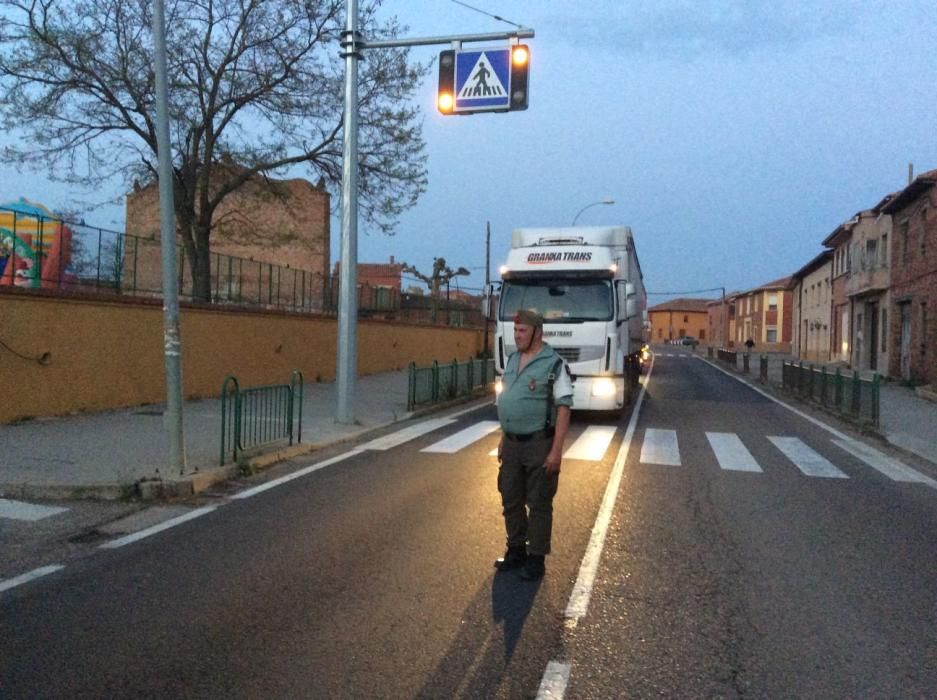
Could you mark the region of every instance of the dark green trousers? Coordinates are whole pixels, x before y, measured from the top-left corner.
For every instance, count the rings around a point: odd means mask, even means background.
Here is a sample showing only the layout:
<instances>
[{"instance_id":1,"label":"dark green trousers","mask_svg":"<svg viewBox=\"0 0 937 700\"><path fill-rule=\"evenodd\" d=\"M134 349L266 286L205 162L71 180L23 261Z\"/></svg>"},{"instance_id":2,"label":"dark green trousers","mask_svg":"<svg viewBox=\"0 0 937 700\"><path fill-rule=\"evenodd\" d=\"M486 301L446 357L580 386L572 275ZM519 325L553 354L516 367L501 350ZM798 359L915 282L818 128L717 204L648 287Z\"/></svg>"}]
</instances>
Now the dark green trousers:
<instances>
[{"instance_id":1,"label":"dark green trousers","mask_svg":"<svg viewBox=\"0 0 937 700\"><path fill-rule=\"evenodd\" d=\"M543 468L553 440L550 436L542 439L518 443L504 438L502 460L498 475L498 489L501 494L508 546L517 547L527 544L529 554L542 556L550 554L553 505L553 500L558 488L558 474L548 475Z\"/></svg>"}]
</instances>

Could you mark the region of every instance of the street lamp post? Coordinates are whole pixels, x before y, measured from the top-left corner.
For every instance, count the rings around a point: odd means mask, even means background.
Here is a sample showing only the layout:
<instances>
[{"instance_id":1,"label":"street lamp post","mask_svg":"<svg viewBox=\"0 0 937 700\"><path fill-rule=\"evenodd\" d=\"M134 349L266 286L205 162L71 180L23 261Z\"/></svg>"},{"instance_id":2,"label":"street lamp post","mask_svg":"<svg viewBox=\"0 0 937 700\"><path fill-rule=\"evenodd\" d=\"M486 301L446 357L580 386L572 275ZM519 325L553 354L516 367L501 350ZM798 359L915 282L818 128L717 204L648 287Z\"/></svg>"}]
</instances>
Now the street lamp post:
<instances>
[{"instance_id":1,"label":"street lamp post","mask_svg":"<svg viewBox=\"0 0 937 700\"><path fill-rule=\"evenodd\" d=\"M571 226L575 225L579 217L583 212L592 207L600 205L614 205L615 201L612 199L605 199L599 201L593 202L585 206L577 212L575 216L572 221Z\"/></svg>"}]
</instances>

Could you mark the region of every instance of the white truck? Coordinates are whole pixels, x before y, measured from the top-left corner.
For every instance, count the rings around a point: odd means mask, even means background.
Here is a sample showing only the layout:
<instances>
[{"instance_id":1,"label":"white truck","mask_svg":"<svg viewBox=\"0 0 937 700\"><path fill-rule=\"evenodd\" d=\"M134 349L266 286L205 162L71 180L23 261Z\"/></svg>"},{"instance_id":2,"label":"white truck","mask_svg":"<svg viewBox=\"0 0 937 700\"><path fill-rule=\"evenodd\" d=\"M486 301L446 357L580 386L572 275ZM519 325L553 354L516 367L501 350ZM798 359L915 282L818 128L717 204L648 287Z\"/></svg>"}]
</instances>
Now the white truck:
<instances>
[{"instance_id":1,"label":"white truck","mask_svg":"<svg viewBox=\"0 0 937 700\"><path fill-rule=\"evenodd\" d=\"M625 407L640 375L641 354L646 342L646 293L631 231L629 227L570 227L566 228L527 228L515 230L506 263L500 270L502 278L494 347L496 370L501 374L511 353L515 351L512 318L518 309L537 309L544 317L544 339L568 362L574 383L573 410L620 411Z\"/></svg>"}]
</instances>

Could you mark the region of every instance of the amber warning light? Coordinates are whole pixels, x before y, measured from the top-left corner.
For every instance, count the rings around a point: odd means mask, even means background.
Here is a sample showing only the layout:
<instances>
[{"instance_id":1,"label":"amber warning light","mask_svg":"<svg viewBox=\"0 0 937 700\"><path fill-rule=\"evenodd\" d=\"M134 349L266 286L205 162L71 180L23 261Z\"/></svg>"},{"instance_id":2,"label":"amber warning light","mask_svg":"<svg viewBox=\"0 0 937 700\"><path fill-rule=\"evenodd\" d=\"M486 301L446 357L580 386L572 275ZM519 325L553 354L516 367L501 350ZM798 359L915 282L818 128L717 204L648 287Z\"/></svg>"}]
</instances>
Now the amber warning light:
<instances>
[{"instance_id":1,"label":"amber warning light","mask_svg":"<svg viewBox=\"0 0 937 700\"><path fill-rule=\"evenodd\" d=\"M523 45L514 46L512 53L512 61L515 66L523 66L527 64L529 57L529 52L527 47Z\"/></svg>"}]
</instances>

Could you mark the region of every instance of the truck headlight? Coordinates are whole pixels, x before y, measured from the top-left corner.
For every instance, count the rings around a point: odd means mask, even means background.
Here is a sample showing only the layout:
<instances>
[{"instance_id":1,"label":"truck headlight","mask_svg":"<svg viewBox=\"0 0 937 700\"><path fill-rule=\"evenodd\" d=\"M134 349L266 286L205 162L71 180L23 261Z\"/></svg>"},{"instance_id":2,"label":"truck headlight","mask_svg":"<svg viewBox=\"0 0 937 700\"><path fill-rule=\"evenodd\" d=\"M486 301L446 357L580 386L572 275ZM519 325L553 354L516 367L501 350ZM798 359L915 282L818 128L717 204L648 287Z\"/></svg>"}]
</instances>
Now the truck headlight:
<instances>
[{"instance_id":1,"label":"truck headlight","mask_svg":"<svg viewBox=\"0 0 937 700\"><path fill-rule=\"evenodd\" d=\"M616 394L617 388L614 381L608 378L597 378L594 382L592 388L592 396L595 397L603 397L602 398L614 396Z\"/></svg>"},{"instance_id":2,"label":"truck headlight","mask_svg":"<svg viewBox=\"0 0 937 700\"><path fill-rule=\"evenodd\" d=\"M503 384L502 379L498 378L495 382L495 391L496 395L500 395L502 393L503 389Z\"/></svg>"}]
</instances>

